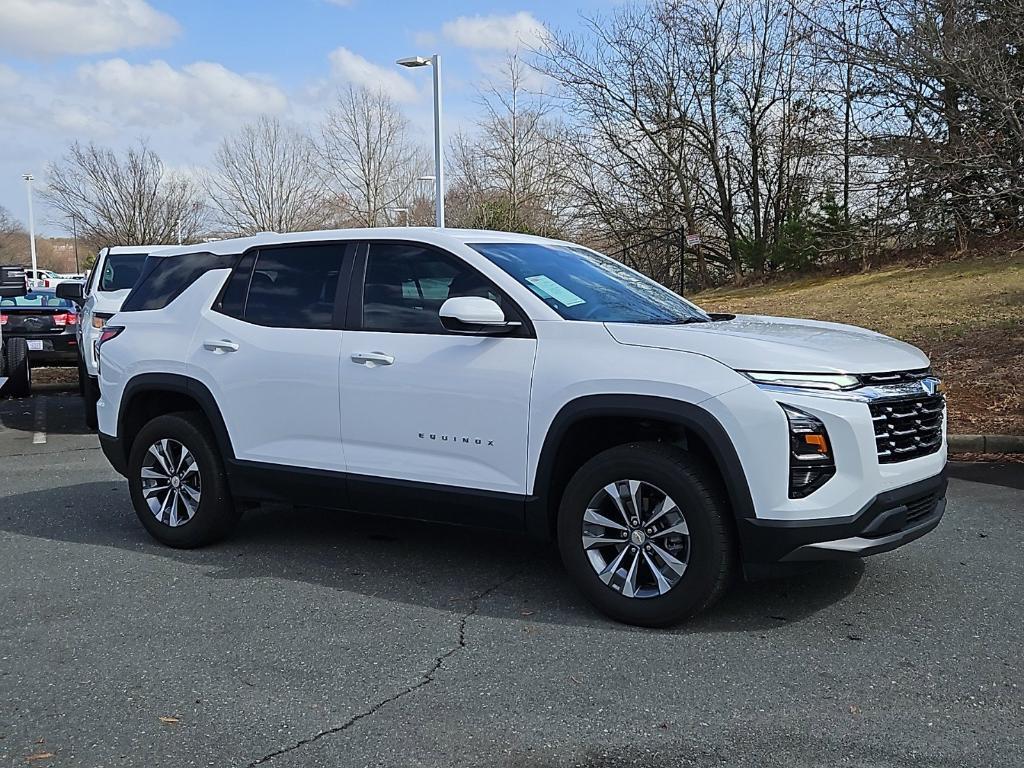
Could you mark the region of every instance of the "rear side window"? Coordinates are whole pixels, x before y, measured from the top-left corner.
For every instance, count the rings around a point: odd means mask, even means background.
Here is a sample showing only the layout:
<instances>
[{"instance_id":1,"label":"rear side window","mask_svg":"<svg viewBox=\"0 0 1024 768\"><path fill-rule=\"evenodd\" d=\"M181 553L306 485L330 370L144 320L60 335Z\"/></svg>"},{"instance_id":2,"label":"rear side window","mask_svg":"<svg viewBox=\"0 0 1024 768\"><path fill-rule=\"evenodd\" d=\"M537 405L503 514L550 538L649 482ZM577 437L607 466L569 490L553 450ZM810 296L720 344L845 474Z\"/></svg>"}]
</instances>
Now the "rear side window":
<instances>
[{"instance_id":1,"label":"rear side window","mask_svg":"<svg viewBox=\"0 0 1024 768\"><path fill-rule=\"evenodd\" d=\"M137 311L163 309L203 274L211 269L226 268L231 265L228 258L207 253L196 253L170 257L152 257L147 260L138 283L123 304L121 311Z\"/></svg>"},{"instance_id":2,"label":"rear side window","mask_svg":"<svg viewBox=\"0 0 1024 768\"><path fill-rule=\"evenodd\" d=\"M228 282L220 301L220 311L251 323L273 327L313 329L329 329L335 327L335 309L346 249L346 244L323 244L268 249L246 255L239 263Z\"/></svg>"}]
</instances>

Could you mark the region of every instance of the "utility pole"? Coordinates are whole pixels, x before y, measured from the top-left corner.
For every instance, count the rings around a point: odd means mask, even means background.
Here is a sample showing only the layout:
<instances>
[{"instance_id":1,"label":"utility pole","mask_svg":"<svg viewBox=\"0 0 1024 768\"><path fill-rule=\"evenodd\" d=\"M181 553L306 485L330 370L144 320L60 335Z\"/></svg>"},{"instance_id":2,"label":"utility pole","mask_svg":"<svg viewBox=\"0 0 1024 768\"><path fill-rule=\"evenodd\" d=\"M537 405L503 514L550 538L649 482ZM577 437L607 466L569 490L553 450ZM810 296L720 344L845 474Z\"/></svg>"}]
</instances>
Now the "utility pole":
<instances>
[{"instance_id":1,"label":"utility pole","mask_svg":"<svg viewBox=\"0 0 1024 768\"><path fill-rule=\"evenodd\" d=\"M30 173L24 173L23 178L26 182L27 188L29 223L31 262L31 267L34 281L38 278L37 265L37 257L34 226L32 183L34 176Z\"/></svg>"},{"instance_id":2,"label":"utility pole","mask_svg":"<svg viewBox=\"0 0 1024 768\"><path fill-rule=\"evenodd\" d=\"M76 274L80 274L79 254L78 249L77 226L77 217L72 213L73 236L75 263L76 265L75 270Z\"/></svg>"}]
</instances>

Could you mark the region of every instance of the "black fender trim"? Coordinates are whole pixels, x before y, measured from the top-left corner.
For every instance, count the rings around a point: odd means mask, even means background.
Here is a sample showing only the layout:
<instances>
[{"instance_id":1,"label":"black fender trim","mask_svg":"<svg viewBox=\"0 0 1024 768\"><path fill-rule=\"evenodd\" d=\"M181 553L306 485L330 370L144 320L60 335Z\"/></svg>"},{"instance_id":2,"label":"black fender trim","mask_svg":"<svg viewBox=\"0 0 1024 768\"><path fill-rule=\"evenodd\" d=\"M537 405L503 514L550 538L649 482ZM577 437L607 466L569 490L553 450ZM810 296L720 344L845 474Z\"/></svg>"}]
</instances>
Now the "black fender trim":
<instances>
[{"instance_id":1,"label":"black fender trim","mask_svg":"<svg viewBox=\"0 0 1024 768\"><path fill-rule=\"evenodd\" d=\"M556 501L549 496L554 469L562 442L572 425L585 419L608 416L664 421L691 431L704 442L722 476L732 509L737 521L755 516L753 503L745 473L732 441L724 427L711 413L697 405L663 397L625 394L584 396L569 402L557 413L549 428L540 453L534 485L535 495L528 499L525 522L527 531L531 536L547 539L551 537L552 516L557 513Z\"/></svg>"},{"instance_id":2,"label":"black fender trim","mask_svg":"<svg viewBox=\"0 0 1024 768\"><path fill-rule=\"evenodd\" d=\"M226 426L214 396L204 384L188 376L168 373L144 373L131 378L125 386L120 402L117 421L117 437L101 435L104 451L113 466L119 473L124 474L131 445L125 441L125 416L135 396L148 392L168 392L186 395L197 402L211 427L226 465L234 462L234 453Z\"/></svg>"}]
</instances>

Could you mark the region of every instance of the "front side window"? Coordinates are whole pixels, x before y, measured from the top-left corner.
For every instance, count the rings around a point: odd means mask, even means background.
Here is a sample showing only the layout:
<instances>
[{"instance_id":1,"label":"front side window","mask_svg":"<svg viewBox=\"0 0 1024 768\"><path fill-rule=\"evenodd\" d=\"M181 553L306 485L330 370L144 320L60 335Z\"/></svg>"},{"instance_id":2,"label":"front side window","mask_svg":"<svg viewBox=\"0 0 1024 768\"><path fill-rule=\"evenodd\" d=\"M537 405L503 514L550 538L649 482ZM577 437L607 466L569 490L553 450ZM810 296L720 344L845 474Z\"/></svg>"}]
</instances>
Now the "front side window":
<instances>
[{"instance_id":1,"label":"front side window","mask_svg":"<svg viewBox=\"0 0 1024 768\"><path fill-rule=\"evenodd\" d=\"M447 299L458 296L482 296L502 304L502 296L485 277L457 258L414 244L370 243L364 283L362 325L363 330L439 334L449 333L440 322L439 309Z\"/></svg>"},{"instance_id":2,"label":"front side window","mask_svg":"<svg viewBox=\"0 0 1024 768\"><path fill-rule=\"evenodd\" d=\"M345 252L345 245L328 244L289 247L261 250L254 258L244 257L229 281L222 299L222 311L252 323L266 326L311 329L328 329L334 327L335 305ZM247 287L244 302L238 301L237 296L243 286Z\"/></svg>"},{"instance_id":3,"label":"front side window","mask_svg":"<svg viewBox=\"0 0 1024 768\"><path fill-rule=\"evenodd\" d=\"M133 288L141 275L148 254L142 253L109 254L104 263L99 279L98 290L105 291L117 291Z\"/></svg>"},{"instance_id":4,"label":"front side window","mask_svg":"<svg viewBox=\"0 0 1024 768\"><path fill-rule=\"evenodd\" d=\"M660 284L630 270L616 260L582 247L540 243L511 242L507 243L478 243L469 245L531 291L565 319L589 321L653 324L676 324L707 321L711 318L700 309Z\"/></svg>"}]
</instances>

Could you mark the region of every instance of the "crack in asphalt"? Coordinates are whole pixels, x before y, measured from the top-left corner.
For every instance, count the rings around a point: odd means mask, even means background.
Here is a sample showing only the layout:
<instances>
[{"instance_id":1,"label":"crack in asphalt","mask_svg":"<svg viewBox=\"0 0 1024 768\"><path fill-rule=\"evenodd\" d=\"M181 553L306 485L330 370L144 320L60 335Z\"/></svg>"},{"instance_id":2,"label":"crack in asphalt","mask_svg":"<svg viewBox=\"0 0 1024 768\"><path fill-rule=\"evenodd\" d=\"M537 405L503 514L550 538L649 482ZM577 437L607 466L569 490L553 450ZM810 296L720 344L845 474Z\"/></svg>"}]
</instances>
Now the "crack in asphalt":
<instances>
[{"instance_id":1,"label":"crack in asphalt","mask_svg":"<svg viewBox=\"0 0 1024 768\"><path fill-rule=\"evenodd\" d=\"M470 598L471 608L460 617L457 633L457 643L440 655L436 657L428 670L422 673L419 681L386 698L379 701L369 708L354 715L341 724L319 732L313 736L299 741L294 744L271 752L249 763L247 768L251 768L269 762L275 758L302 748L329 736L346 731L360 721L371 716L386 706L413 693L434 681L434 677L445 661L466 647L466 627L469 619L477 613L483 600L500 588L514 580L519 574L518 570Z\"/></svg>"},{"instance_id":2,"label":"crack in asphalt","mask_svg":"<svg viewBox=\"0 0 1024 768\"><path fill-rule=\"evenodd\" d=\"M87 446L89 447L71 448L52 450L41 450L22 453L6 454L0 454L0 458L11 458L33 456L37 456L58 453L66 453L99 450L97 446Z\"/></svg>"}]
</instances>

